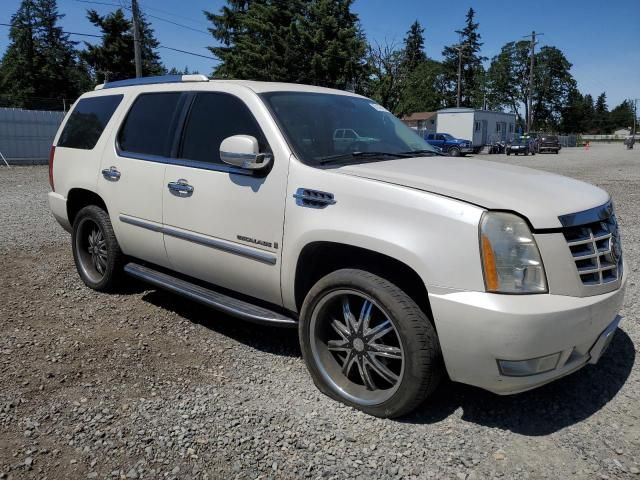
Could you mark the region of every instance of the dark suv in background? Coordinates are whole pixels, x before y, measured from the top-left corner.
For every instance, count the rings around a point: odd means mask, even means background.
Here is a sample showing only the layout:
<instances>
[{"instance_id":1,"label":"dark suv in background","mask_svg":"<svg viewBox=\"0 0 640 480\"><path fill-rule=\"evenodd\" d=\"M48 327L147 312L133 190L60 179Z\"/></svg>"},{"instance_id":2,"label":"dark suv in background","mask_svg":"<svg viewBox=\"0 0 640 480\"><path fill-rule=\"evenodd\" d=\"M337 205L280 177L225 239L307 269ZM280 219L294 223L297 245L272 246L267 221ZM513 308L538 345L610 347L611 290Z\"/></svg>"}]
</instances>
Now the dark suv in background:
<instances>
[{"instance_id":1,"label":"dark suv in background","mask_svg":"<svg viewBox=\"0 0 640 480\"><path fill-rule=\"evenodd\" d=\"M538 153L547 152L558 154L561 147L558 137L555 135L550 135L542 134L539 138L537 149Z\"/></svg>"}]
</instances>

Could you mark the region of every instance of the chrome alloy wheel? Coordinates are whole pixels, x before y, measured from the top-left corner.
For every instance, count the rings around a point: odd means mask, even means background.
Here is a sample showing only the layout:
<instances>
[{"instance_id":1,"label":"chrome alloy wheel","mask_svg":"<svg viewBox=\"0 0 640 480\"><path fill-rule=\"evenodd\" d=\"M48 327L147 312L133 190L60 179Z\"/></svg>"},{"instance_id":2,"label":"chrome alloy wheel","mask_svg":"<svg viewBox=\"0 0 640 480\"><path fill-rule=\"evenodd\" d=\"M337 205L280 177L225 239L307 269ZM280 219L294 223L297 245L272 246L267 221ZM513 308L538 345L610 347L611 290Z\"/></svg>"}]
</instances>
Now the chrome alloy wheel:
<instances>
[{"instance_id":1,"label":"chrome alloy wheel","mask_svg":"<svg viewBox=\"0 0 640 480\"><path fill-rule=\"evenodd\" d=\"M108 254L106 241L102 230L100 226L90 218L84 218L78 227L76 233L76 242L77 256L81 268L87 277L92 281L97 283L102 279L107 269L108 259Z\"/></svg>"},{"instance_id":2,"label":"chrome alloy wheel","mask_svg":"<svg viewBox=\"0 0 640 480\"><path fill-rule=\"evenodd\" d=\"M315 362L321 374L332 388L352 402L363 405L375 405L385 402L396 392L402 380L405 366L405 354L401 339L391 317L369 296L359 291L343 289L330 292L319 300L312 313L310 322L311 348Z\"/></svg>"}]
</instances>

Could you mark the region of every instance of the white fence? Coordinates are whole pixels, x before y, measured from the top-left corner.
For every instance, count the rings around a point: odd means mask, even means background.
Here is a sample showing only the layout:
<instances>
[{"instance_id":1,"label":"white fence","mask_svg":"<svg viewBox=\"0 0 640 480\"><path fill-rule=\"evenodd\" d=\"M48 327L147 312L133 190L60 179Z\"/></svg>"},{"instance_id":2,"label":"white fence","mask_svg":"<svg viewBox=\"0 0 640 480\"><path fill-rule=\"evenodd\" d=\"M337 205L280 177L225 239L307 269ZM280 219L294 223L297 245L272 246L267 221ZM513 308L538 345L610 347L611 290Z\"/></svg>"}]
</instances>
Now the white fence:
<instances>
[{"instance_id":1,"label":"white fence","mask_svg":"<svg viewBox=\"0 0 640 480\"><path fill-rule=\"evenodd\" d=\"M27 110L11 108L0 108L0 151L10 164L30 164L47 163L49 150L58 127L64 118L64 112L33 110Z\"/></svg>"},{"instance_id":2,"label":"white fence","mask_svg":"<svg viewBox=\"0 0 640 480\"><path fill-rule=\"evenodd\" d=\"M622 141L631 136L628 134L623 134L621 135L611 134L609 135L581 135L582 140L599 141ZM635 140L640 140L640 134L636 133L634 136Z\"/></svg>"}]
</instances>

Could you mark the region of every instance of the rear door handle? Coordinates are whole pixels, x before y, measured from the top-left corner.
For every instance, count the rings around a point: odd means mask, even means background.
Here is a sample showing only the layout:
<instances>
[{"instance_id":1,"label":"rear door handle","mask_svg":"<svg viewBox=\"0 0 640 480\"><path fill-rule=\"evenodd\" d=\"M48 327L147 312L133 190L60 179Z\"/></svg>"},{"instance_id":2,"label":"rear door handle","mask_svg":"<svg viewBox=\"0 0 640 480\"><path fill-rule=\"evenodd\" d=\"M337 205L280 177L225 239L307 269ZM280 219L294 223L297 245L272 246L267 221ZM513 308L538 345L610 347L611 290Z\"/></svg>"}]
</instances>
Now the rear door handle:
<instances>
[{"instance_id":1,"label":"rear door handle","mask_svg":"<svg viewBox=\"0 0 640 480\"><path fill-rule=\"evenodd\" d=\"M110 181L117 181L121 178L121 173L119 172L115 166L111 166L111 167L107 169L103 169L102 172L101 172L104 178Z\"/></svg>"},{"instance_id":2,"label":"rear door handle","mask_svg":"<svg viewBox=\"0 0 640 480\"><path fill-rule=\"evenodd\" d=\"M168 183L168 187L171 193L177 196L182 197L188 197L192 195L194 190L194 187L188 184L187 180L183 179L176 180L178 181Z\"/></svg>"}]
</instances>

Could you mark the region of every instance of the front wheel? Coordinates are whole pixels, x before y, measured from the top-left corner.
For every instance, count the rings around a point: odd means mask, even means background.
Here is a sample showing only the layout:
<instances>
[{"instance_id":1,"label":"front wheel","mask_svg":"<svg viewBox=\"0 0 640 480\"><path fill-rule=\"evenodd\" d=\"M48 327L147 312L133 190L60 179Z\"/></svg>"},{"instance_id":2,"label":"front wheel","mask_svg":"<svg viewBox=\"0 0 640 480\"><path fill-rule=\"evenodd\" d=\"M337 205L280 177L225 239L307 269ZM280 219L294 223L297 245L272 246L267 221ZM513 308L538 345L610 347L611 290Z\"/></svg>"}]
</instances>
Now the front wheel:
<instances>
[{"instance_id":1,"label":"front wheel","mask_svg":"<svg viewBox=\"0 0 640 480\"><path fill-rule=\"evenodd\" d=\"M365 271L352 269L342 269L325 276L311 289L303 304L300 320L300 341L304 360L317 387L330 397L372 415L387 418L400 416L414 409L436 388L443 370L439 345L435 329L423 311L399 288L385 279Z\"/></svg>"},{"instance_id":2,"label":"front wheel","mask_svg":"<svg viewBox=\"0 0 640 480\"><path fill-rule=\"evenodd\" d=\"M461 154L460 150L458 148L454 147L450 149L449 148L448 154L449 152L449 156L456 157L460 156Z\"/></svg>"},{"instance_id":3,"label":"front wheel","mask_svg":"<svg viewBox=\"0 0 640 480\"><path fill-rule=\"evenodd\" d=\"M108 291L113 289L117 284L122 271L124 258L114 233L108 214L98 206L91 205L81 209L76 216L73 224L72 247L75 264L80 277L87 286L97 291Z\"/></svg>"}]
</instances>

